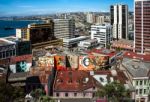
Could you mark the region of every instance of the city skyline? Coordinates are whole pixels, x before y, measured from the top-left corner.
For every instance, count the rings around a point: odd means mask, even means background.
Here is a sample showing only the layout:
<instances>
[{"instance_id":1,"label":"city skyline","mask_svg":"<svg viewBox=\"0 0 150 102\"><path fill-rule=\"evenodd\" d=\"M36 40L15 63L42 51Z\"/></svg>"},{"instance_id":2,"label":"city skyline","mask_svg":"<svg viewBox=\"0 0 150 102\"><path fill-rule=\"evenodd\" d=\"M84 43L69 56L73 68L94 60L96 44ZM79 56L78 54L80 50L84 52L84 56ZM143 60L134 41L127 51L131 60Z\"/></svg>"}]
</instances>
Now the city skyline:
<instances>
[{"instance_id":1,"label":"city skyline","mask_svg":"<svg viewBox=\"0 0 150 102\"><path fill-rule=\"evenodd\" d=\"M0 16L22 16L31 15L38 14L36 15L49 14L55 13L68 12L91 12L89 11L96 12L109 12L110 10L110 5L117 4L127 4L129 7L129 11L133 11L133 0L44 0L44 3L43 0L36 0L36 3L35 0L0 0Z\"/></svg>"}]
</instances>

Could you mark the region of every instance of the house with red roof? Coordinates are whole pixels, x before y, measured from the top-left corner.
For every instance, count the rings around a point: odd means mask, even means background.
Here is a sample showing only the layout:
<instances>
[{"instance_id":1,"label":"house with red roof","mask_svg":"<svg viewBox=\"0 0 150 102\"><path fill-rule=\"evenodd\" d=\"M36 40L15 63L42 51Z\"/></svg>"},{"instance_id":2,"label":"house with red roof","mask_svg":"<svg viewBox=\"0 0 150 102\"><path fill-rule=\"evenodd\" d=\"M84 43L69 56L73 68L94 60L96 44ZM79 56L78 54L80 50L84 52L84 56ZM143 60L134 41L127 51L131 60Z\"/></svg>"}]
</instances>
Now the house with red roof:
<instances>
[{"instance_id":1,"label":"house with red roof","mask_svg":"<svg viewBox=\"0 0 150 102\"><path fill-rule=\"evenodd\" d=\"M97 81L91 76L89 72L83 71L58 71L56 75L56 76L53 87L53 97L60 98L92 98L95 96L95 92L98 91L96 90L102 86L99 82L98 84Z\"/></svg>"}]
</instances>

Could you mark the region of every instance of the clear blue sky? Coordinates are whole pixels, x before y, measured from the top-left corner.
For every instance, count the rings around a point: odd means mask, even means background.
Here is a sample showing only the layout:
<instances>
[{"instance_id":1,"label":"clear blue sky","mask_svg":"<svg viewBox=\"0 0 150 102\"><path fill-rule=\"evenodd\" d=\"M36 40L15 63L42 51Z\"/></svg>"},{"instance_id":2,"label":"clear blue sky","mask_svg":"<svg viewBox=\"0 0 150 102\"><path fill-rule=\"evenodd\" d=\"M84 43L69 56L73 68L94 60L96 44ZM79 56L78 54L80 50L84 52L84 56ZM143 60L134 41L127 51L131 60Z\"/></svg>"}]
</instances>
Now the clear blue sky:
<instances>
[{"instance_id":1,"label":"clear blue sky","mask_svg":"<svg viewBox=\"0 0 150 102\"><path fill-rule=\"evenodd\" d=\"M123 4L127 4L129 6L129 10L132 11L133 11L133 0L0 0L0 16L17 15L23 15L40 14L47 14L63 12L72 12L79 11L83 12L90 11L109 11L109 9L110 5L119 3Z\"/></svg>"}]
</instances>

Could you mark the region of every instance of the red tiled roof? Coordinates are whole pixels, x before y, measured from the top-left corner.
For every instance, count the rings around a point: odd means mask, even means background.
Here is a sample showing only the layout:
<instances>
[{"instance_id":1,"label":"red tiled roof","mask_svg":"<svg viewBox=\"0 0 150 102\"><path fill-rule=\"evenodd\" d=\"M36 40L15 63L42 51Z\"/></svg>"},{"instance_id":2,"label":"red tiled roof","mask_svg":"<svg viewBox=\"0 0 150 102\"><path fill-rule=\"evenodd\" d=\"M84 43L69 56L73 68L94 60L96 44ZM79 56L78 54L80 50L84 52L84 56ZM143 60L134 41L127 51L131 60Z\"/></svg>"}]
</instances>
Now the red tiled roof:
<instances>
[{"instance_id":1,"label":"red tiled roof","mask_svg":"<svg viewBox=\"0 0 150 102\"><path fill-rule=\"evenodd\" d=\"M110 57L112 57L117 54L115 51L108 50L110 52L106 53L103 52L107 50L108 49L94 49L90 51L86 51L86 53L90 54L95 53L106 55Z\"/></svg>"},{"instance_id":2,"label":"red tiled roof","mask_svg":"<svg viewBox=\"0 0 150 102\"><path fill-rule=\"evenodd\" d=\"M148 61L149 63L150 59L150 55L145 55L139 54L132 52L125 52L124 54L124 58L125 57L133 59L140 59L144 61Z\"/></svg>"},{"instance_id":3,"label":"red tiled roof","mask_svg":"<svg viewBox=\"0 0 150 102\"><path fill-rule=\"evenodd\" d=\"M117 71L117 76L114 76L114 79L119 81L120 83L125 84L128 79L124 73L123 71Z\"/></svg>"},{"instance_id":4,"label":"red tiled roof","mask_svg":"<svg viewBox=\"0 0 150 102\"><path fill-rule=\"evenodd\" d=\"M112 73L108 70L102 70L100 71L95 71L94 74L104 75L108 75Z\"/></svg>"},{"instance_id":5,"label":"red tiled roof","mask_svg":"<svg viewBox=\"0 0 150 102\"><path fill-rule=\"evenodd\" d=\"M62 92L69 91L84 91L84 90L98 86L98 84L96 80L91 76L90 77L90 73L89 72L81 71L58 71L56 77L54 84L54 91L64 91ZM84 80L87 80L87 82L84 82Z\"/></svg>"}]
</instances>

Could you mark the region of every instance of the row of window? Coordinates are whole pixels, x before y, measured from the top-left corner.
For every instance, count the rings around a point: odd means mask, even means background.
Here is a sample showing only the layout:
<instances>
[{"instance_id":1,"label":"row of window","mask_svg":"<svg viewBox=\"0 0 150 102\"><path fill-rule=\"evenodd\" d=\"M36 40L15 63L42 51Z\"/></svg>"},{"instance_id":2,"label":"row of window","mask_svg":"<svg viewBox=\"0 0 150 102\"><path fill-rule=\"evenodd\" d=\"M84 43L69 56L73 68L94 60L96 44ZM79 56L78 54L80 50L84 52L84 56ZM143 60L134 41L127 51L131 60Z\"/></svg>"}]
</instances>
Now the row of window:
<instances>
[{"instance_id":1,"label":"row of window","mask_svg":"<svg viewBox=\"0 0 150 102\"><path fill-rule=\"evenodd\" d=\"M60 93L56 93L56 97L60 97ZM67 93L65 93L65 97L68 97L70 95ZM77 97L79 95L76 93L74 93L74 97ZM84 98L87 94L88 93L83 93ZM95 93L93 93L92 96L95 97Z\"/></svg>"},{"instance_id":2,"label":"row of window","mask_svg":"<svg viewBox=\"0 0 150 102\"><path fill-rule=\"evenodd\" d=\"M147 80L141 81L143 80L138 81L137 79L136 83L137 87L139 85L143 86L141 85L147 85Z\"/></svg>"},{"instance_id":3,"label":"row of window","mask_svg":"<svg viewBox=\"0 0 150 102\"><path fill-rule=\"evenodd\" d=\"M15 50L10 50L12 51L0 52L0 58L7 58L13 56L15 56L16 53Z\"/></svg>"},{"instance_id":4,"label":"row of window","mask_svg":"<svg viewBox=\"0 0 150 102\"><path fill-rule=\"evenodd\" d=\"M147 89L138 89L140 90L136 89L136 94L138 95L147 94Z\"/></svg>"}]
</instances>

